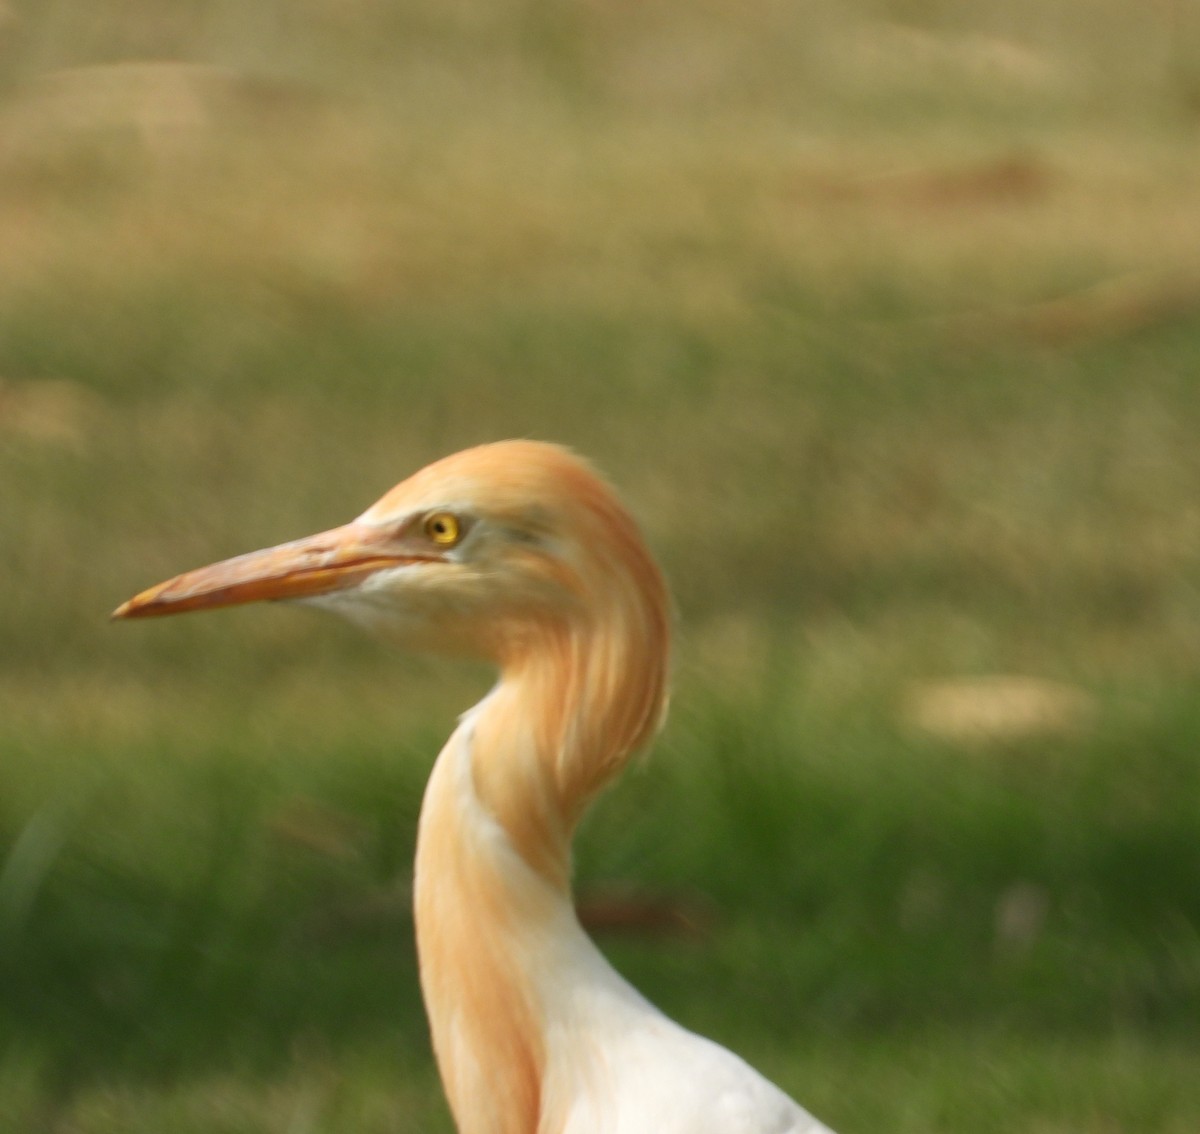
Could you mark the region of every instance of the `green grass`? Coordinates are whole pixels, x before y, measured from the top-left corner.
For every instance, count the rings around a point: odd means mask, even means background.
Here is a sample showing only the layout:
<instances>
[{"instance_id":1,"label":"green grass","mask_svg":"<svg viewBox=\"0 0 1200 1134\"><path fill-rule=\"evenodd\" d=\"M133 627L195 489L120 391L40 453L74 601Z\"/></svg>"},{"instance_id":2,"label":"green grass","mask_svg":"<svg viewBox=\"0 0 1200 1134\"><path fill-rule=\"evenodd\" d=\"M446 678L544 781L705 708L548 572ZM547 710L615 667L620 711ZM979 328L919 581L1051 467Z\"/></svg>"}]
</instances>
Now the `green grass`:
<instances>
[{"instance_id":1,"label":"green grass","mask_svg":"<svg viewBox=\"0 0 1200 1134\"><path fill-rule=\"evenodd\" d=\"M879 719L772 704L735 708L684 696L657 759L631 775L590 820L580 852L583 895L618 886L679 899L699 917L700 933L602 938L619 966L681 1019L738 1047L846 1129L869 1129L890 1114L900 1129L998 1129L1015 1114L1055 1129L1116 1122L1119 1128L1182 1129L1196 1116L1196 1092L1183 1068L1194 1055L1194 1016L1200 980L1196 943L1193 696L1111 708L1092 741L1027 744L984 759L906 736ZM220 727L225 741L175 739L76 753L71 788L27 813L3 877L5 1015L11 1088L4 1103L23 1125L50 1111L89 1130L172 1128L284 1129L306 1107L318 1129L425 1129L439 1112L416 988L405 884L423 772L435 737L426 731L397 744L363 733L332 744L305 736L281 714L266 737ZM1007 938L998 927L998 909L1017 886L1042 896L1046 919L1030 937Z\"/></svg>"},{"instance_id":2,"label":"green grass","mask_svg":"<svg viewBox=\"0 0 1200 1134\"><path fill-rule=\"evenodd\" d=\"M456 447L511 434L561 440L597 459L628 497L669 573L679 606L676 693L668 730L584 824L577 866L584 901L630 892L684 912L692 931L602 934L602 947L672 1015L744 1053L840 1131L1177 1134L1200 1126L1200 810L1200 452L1197 103L1200 39L1184 6L1130 16L1125 6L874 4L827 16L786 6L347 3L22 3L0 31L0 596L0 1127L49 1132L448 1131L418 996L407 889L419 796L434 752L489 675L397 656L347 627L278 608L112 627L105 613L139 588L184 568L342 522L415 467ZM919 728L910 705L928 681L1001 673L1055 679L1087 695L1075 725L983 740ZM61 69L159 58L205 63L209 70Z\"/></svg>"}]
</instances>

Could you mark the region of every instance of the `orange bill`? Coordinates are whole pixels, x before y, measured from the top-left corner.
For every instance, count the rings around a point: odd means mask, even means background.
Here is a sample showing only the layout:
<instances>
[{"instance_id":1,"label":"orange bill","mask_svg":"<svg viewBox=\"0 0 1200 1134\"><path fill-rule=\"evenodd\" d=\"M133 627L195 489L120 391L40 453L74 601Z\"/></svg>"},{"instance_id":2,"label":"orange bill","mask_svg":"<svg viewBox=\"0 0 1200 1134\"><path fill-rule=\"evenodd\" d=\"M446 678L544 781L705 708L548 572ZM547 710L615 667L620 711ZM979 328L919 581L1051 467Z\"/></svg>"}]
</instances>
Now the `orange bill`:
<instances>
[{"instance_id":1,"label":"orange bill","mask_svg":"<svg viewBox=\"0 0 1200 1134\"><path fill-rule=\"evenodd\" d=\"M427 558L402 551L394 533L356 521L342 527L190 571L145 590L117 608L111 616L116 619L159 616L268 600L280 600L319 595L351 587L376 571Z\"/></svg>"}]
</instances>

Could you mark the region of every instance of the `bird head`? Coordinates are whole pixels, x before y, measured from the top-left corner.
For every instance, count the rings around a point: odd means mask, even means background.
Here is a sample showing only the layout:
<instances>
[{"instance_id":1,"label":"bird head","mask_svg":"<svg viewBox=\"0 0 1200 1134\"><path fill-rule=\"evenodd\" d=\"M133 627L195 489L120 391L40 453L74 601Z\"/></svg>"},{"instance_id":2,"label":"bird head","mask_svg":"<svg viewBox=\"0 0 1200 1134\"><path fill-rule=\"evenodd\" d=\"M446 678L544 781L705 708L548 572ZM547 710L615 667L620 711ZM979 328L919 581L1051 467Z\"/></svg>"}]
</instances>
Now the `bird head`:
<instances>
[{"instance_id":1,"label":"bird head","mask_svg":"<svg viewBox=\"0 0 1200 1134\"><path fill-rule=\"evenodd\" d=\"M190 571L140 593L113 612L115 618L127 619L222 607L264 600L293 600L331 608L416 650L480 656L506 665L546 632L602 618L654 623L646 628L665 639L667 601L664 582L632 519L607 484L585 463L559 446L530 441L504 441L466 450L430 465L396 486L355 520L341 527Z\"/></svg>"}]
</instances>

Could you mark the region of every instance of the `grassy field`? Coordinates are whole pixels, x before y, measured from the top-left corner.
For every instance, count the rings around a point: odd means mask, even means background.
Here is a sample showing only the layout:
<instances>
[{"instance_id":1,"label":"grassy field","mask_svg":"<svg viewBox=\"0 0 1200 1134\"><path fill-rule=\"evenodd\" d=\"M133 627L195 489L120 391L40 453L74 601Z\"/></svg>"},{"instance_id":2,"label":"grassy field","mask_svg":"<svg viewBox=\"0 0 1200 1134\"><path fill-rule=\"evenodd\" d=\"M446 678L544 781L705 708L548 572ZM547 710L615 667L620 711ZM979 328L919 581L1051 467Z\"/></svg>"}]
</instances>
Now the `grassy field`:
<instances>
[{"instance_id":1,"label":"grassy field","mask_svg":"<svg viewBox=\"0 0 1200 1134\"><path fill-rule=\"evenodd\" d=\"M862 2L832 14L784 4L559 4L519 0L306 0L278 3L33 0L0 8L0 1128L43 1134L448 1132L417 991L407 894L417 808L433 753L490 674L400 657L343 626L279 607L117 627L105 615L133 591L185 568L342 522L427 459L472 443L514 434L565 441L606 468L639 515L677 594L679 644L672 718L653 753L601 803L581 834L577 875L586 915L640 908L632 926L596 930L617 965L676 1018L738 1049L844 1134L1190 1134L1200 1127L1200 157L1200 15L1191 4Z\"/></svg>"}]
</instances>

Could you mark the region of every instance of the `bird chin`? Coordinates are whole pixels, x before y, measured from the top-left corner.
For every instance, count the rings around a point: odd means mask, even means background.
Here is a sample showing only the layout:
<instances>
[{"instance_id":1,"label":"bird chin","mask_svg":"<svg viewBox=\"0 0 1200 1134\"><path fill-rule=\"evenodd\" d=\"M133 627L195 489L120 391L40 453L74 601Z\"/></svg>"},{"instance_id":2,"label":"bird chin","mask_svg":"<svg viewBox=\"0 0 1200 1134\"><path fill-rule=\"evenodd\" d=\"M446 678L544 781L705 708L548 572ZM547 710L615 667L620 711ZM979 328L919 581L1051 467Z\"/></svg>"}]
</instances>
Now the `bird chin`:
<instances>
[{"instance_id":1,"label":"bird chin","mask_svg":"<svg viewBox=\"0 0 1200 1134\"><path fill-rule=\"evenodd\" d=\"M437 648L437 634L427 615L419 609L411 609L396 601L395 595L385 596L384 592L356 587L324 594L303 597L293 601L311 608L331 612L373 635L408 651L421 653L440 652Z\"/></svg>"}]
</instances>

